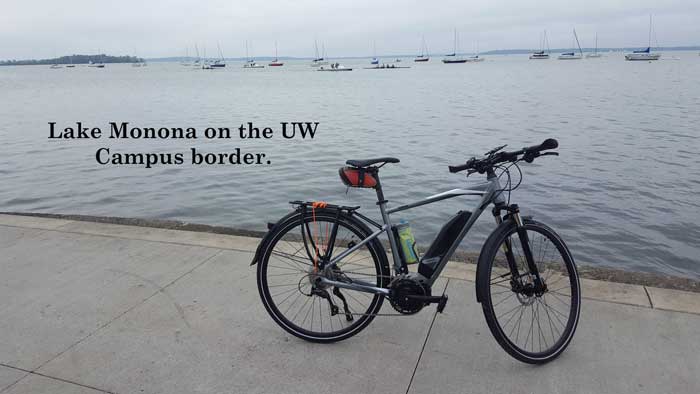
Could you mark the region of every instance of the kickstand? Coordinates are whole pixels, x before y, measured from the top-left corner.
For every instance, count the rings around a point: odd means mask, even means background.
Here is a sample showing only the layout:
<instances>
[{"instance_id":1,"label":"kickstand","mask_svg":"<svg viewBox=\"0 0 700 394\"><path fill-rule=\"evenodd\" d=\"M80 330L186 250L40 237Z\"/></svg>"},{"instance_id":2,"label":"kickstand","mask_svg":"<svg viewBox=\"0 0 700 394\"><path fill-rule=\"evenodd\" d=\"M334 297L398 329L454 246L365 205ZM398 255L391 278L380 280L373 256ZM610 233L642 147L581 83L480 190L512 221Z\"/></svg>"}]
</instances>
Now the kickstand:
<instances>
[{"instance_id":1,"label":"kickstand","mask_svg":"<svg viewBox=\"0 0 700 394\"><path fill-rule=\"evenodd\" d=\"M343 305L347 321L353 321L354 319L351 313L345 298L343 294L340 291L338 287L334 287L333 292L334 295L340 299L343 303Z\"/></svg>"}]
</instances>

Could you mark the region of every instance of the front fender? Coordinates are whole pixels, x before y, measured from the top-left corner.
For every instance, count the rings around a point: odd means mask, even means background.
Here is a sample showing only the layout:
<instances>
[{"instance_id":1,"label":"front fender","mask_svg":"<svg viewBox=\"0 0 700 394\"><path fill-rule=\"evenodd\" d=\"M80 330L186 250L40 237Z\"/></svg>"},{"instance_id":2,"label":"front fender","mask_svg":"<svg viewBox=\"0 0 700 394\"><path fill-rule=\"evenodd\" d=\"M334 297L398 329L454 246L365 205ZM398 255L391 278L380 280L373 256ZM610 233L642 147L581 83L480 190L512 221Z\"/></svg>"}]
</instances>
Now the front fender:
<instances>
[{"instance_id":1,"label":"front fender","mask_svg":"<svg viewBox=\"0 0 700 394\"><path fill-rule=\"evenodd\" d=\"M489 265L495 256L496 251L492 250L499 247L495 244L503 232L508 230L510 227L515 226L514 220L510 218L507 218L493 230L483 245L478 258L476 272L476 296L477 302L481 303L488 295L489 287L488 285L490 280Z\"/></svg>"}]
</instances>

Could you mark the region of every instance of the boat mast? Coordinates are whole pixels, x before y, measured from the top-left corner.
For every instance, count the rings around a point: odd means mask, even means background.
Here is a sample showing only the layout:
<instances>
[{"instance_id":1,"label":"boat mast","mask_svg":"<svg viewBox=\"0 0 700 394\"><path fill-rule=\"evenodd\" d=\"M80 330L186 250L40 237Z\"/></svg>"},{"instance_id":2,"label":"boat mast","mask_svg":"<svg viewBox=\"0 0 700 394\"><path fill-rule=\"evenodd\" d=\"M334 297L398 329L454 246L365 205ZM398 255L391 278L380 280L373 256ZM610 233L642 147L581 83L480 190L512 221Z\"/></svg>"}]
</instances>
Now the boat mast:
<instances>
[{"instance_id":1,"label":"boat mast","mask_svg":"<svg viewBox=\"0 0 700 394\"><path fill-rule=\"evenodd\" d=\"M598 37L596 32L595 41L595 48L594 53L597 54L598 41Z\"/></svg>"},{"instance_id":2,"label":"boat mast","mask_svg":"<svg viewBox=\"0 0 700 394\"><path fill-rule=\"evenodd\" d=\"M652 16L650 13L649 21L649 25L648 42L648 48L651 48L651 41L652 23Z\"/></svg>"},{"instance_id":3,"label":"boat mast","mask_svg":"<svg viewBox=\"0 0 700 394\"><path fill-rule=\"evenodd\" d=\"M546 44L547 48L547 53L550 54L551 52L548 41L546 30L544 30L544 40Z\"/></svg>"},{"instance_id":4,"label":"boat mast","mask_svg":"<svg viewBox=\"0 0 700 394\"><path fill-rule=\"evenodd\" d=\"M456 57L457 40L457 30L455 27L454 32L454 44L453 53Z\"/></svg>"},{"instance_id":5,"label":"boat mast","mask_svg":"<svg viewBox=\"0 0 700 394\"><path fill-rule=\"evenodd\" d=\"M583 56L582 50L580 46L580 44L577 36L576 31L574 28L573 31L577 46L582 57L582 54Z\"/></svg>"}]
</instances>

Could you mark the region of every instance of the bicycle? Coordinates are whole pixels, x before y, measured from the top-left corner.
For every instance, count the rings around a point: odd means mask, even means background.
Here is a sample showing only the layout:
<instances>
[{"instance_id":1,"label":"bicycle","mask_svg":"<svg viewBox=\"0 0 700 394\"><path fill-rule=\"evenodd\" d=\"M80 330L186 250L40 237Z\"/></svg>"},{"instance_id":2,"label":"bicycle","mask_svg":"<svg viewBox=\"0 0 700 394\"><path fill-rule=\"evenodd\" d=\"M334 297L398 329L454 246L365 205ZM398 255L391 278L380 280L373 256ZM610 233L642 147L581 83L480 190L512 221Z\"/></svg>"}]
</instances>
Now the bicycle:
<instances>
[{"instance_id":1,"label":"bicycle","mask_svg":"<svg viewBox=\"0 0 700 394\"><path fill-rule=\"evenodd\" d=\"M502 348L513 357L525 363L538 364L549 362L559 356L572 340L579 319L581 298L578 274L573 257L562 239L549 227L529 217L521 216L518 205L510 203L511 192L521 184L523 176L518 163L529 163L538 158L559 153L544 151L558 148L557 140L547 139L541 144L510 152L503 151L506 145L493 149L480 158L473 157L464 164L448 167L451 174L467 170L467 177L475 173L486 174L487 182L433 195L419 201L389 209L380 183L379 168L400 160L388 157L365 160L348 160L340 170L340 178L349 187L375 189L383 223L378 223L360 213L359 206L340 206L323 202L293 201L294 210L274 224L268 224L269 230L259 244L251 265L257 264L257 284L262 302L274 321L291 334L306 340L325 343L347 339L361 331L377 316L415 314L430 304L437 304L437 312L443 312L448 300L447 294L432 295L432 286L465 236L479 217L490 204L497 225L482 247L476 267L476 299L481 304L489 329ZM481 196L473 211L460 211L445 224L418 263L417 272L410 272L407 263L410 253L399 244L401 238L390 218L391 214L460 196ZM392 272L384 246L378 237L385 232L393 262ZM379 314L385 297L398 314ZM514 186L511 176L511 168L517 168L520 178ZM505 175L507 179L503 187L500 180Z\"/></svg>"}]
</instances>

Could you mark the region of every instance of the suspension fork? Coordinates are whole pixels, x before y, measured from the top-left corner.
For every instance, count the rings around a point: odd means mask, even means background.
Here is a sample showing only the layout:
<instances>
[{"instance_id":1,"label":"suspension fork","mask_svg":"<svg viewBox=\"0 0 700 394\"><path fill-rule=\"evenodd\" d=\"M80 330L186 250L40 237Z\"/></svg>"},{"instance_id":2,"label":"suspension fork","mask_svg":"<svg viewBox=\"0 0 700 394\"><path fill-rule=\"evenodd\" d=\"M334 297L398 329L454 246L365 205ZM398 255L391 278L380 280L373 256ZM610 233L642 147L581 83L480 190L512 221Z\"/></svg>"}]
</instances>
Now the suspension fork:
<instances>
[{"instance_id":1,"label":"suspension fork","mask_svg":"<svg viewBox=\"0 0 700 394\"><path fill-rule=\"evenodd\" d=\"M499 225L502 221L500 210L504 209L508 211L508 215L513 219L516 225L516 230L522 247L529 273L534 277L535 290L539 290L543 289L543 284L533 256L529 241L529 237L523 223L520 213L519 208L517 204L513 204L509 206L498 206L494 208L494 216ZM520 274L517 265L513 252L511 237L506 237L504 244L504 251L511 272L512 278L520 278Z\"/></svg>"},{"instance_id":2,"label":"suspension fork","mask_svg":"<svg viewBox=\"0 0 700 394\"><path fill-rule=\"evenodd\" d=\"M517 204L512 204L510 208L510 212L517 226L517 231L526 261L528 268L530 274L534 276L534 281L535 291L538 293L544 290L544 284L541 278L533 256L529 241L529 237L523 223L520 213L519 208Z\"/></svg>"},{"instance_id":3,"label":"suspension fork","mask_svg":"<svg viewBox=\"0 0 700 394\"><path fill-rule=\"evenodd\" d=\"M510 270L511 277L515 280L520 277L516 261L513 253L512 244L510 237L507 237L504 242L503 247L503 251L506 257L507 262ZM497 225L500 225L503 221L501 214L501 210L508 208L503 204L499 204L492 210Z\"/></svg>"}]
</instances>

